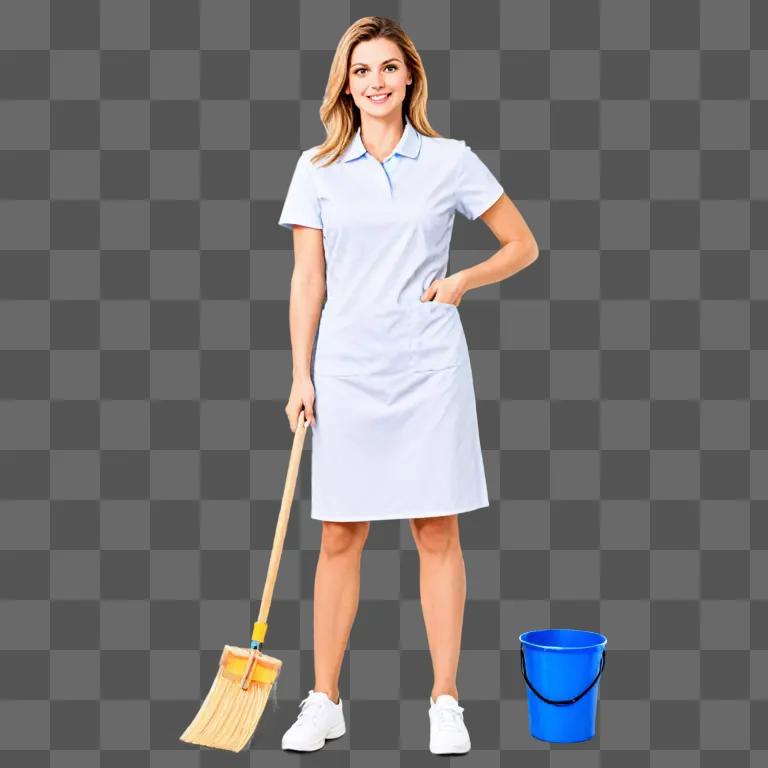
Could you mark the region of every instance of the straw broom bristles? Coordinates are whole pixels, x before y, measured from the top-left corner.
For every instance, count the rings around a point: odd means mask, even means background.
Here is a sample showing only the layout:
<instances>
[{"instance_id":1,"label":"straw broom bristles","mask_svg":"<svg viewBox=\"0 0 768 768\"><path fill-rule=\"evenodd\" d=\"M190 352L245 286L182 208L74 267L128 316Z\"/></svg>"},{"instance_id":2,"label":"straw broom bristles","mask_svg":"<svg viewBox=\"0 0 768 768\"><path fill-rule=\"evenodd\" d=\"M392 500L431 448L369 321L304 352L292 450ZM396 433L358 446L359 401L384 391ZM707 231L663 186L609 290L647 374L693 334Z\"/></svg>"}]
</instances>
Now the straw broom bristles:
<instances>
[{"instance_id":1,"label":"straw broom bristles","mask_svg":"<svg viewBox=\"0 0 768 768\"><path fill-rule=\"evenodd\" d=\"M254 654L248 649L225 646L221 659L218 672L207 695L196 716L181 736L180 740L196 745L239 752L248 745L263 713L271 691L282 666L280 660L260 654L254 656L255 667L248 673L249 681L243 689L242 669L247 667L248 660Z\"/></svg>"},{"instance_id":2,"label":"straw broom bristles","mask_svg":"<svg viewBox=\"0 0 768 768\"><path fill-rule=\"evenodd\" d=\"M269 696L270 684L254 684L245 692L235 683L217 674L203 705L198 714L181 737L182 741L207 747L239 752L248 745L258 724ZM217 713L222 719L217 721L212 713Z\"/></svg>"}]
</instances>

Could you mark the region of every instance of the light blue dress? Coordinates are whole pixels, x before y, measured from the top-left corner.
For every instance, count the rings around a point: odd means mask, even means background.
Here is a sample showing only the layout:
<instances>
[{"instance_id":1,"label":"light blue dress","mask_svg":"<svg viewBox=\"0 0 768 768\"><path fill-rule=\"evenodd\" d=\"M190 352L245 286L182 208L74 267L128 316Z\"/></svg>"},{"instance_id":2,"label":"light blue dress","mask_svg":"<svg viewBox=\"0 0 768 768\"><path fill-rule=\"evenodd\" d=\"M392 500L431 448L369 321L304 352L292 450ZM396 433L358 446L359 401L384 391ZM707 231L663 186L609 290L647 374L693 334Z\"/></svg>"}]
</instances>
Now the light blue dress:
<instances>
[{"instance_id":1,"label":"light blue dress","mask_svg":"<svg viewBox=\"0 0 768 768\"><path fill-rule=\"evenodd\" d=\"M505 191L493 174L464 141L419 134L407 118L403 137L383 164L365 150L359 131L335 164L323 168L309 163L317 147L304 151L298 159L278 223L290 229L294 223L323 230L327 296L314 341L310 368L315 390L315 426L312 430L311 517L318 520L359 521L426 517L458 513L489 506L469 352L458 308L445 302L419 300L432 281L446 276L455 210L473 220L489 208Z\"/></svg>"}]
</instances>

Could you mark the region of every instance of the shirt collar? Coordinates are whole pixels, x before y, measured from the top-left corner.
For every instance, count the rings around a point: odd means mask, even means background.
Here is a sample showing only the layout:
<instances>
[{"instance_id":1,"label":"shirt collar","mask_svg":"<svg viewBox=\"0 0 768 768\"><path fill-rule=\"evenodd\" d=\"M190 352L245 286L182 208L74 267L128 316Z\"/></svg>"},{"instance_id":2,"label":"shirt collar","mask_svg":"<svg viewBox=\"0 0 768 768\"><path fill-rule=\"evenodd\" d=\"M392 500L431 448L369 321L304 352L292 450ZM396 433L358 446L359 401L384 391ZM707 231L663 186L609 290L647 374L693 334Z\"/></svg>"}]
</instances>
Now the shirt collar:
<instances>
[{"instance_id":1,"label":"shirt collar","mask_svg":"<svg viewBox=\"0 0 768 768\"><path fill-rule=\"evenodd\" d=\"M421 141L421 135L412 125L406 114L405 117L405 126L403 135L391 154L404 156L414 158L418 157ZM359 126L354 137L341 156L344 162L348 162L368 153L361 139L361 129Z\"/></svg>"}]
</instances>

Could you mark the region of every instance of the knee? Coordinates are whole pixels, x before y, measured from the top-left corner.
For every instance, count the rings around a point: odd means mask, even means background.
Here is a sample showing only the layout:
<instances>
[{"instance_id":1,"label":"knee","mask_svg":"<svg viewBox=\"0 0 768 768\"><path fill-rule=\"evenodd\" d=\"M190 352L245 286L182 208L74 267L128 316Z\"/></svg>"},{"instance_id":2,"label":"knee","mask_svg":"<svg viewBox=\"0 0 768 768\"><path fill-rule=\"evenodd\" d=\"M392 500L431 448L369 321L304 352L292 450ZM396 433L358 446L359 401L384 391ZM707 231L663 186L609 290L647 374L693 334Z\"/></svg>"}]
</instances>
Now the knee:
<instances>
[{"instance_id":1,"label":"knee","mask_svg":"<svg viewBox=\"0 0 768 768\"><path fill-rule=\"evenodd\" d=\"M323 521L323 527L321 541L321 551L329 556L362 550L369 531L370 521L339 522L333 521Z\"/></svg>"},{"instance_id":2,"label":"knee","mask_svg":"<svg viewBox=\"0 0 768 768\"><path fill-rule=\"evenodd\" d=\"M456 515L412 519L410 522L415 543L419 552L427 554L443 554L454 548L459 548L458 522Z\"/></svg>"}]
</instances>

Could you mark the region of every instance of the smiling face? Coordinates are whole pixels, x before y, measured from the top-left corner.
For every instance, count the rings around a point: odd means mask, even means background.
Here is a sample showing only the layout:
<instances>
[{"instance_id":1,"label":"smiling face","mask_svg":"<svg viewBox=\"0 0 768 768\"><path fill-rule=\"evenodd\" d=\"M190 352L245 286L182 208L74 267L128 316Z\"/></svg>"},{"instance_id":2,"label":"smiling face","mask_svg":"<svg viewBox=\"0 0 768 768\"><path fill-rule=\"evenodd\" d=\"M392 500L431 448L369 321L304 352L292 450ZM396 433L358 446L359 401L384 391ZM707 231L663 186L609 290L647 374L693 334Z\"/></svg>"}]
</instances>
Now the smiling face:
<instances>
[{"instance_id":1,"label":"smiling face","mask_svg":"<svg viewBox=\"0 0 768 768\"><path fill-rule=\"evenodd\" d=\"M355 103L360 111L380 118L394 111L401 113L401 106L406 96L406 86L413 81L407 71L402 52L396 44L385 37L358 43L352 50L347 85L345 92L351 94ZM386 96L381 100L375 100L370 97L379 94Z\"/></svg>"}]
</instances>

